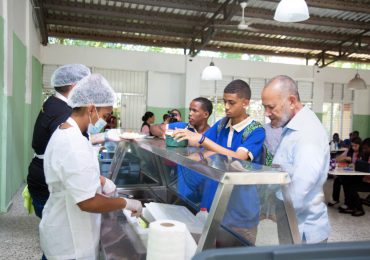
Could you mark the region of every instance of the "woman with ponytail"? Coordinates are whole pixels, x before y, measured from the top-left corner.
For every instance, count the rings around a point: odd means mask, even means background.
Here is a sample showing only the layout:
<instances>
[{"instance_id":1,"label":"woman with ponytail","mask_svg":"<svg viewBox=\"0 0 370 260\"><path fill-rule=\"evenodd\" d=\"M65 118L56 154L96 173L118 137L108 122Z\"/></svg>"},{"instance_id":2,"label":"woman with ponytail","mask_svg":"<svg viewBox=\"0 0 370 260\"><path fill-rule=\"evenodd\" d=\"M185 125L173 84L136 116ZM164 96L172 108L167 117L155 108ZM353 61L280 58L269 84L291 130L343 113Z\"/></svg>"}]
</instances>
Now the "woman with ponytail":
<instances>
[{"instance_id":1,"label":"woman with ponytail","mask_svg":"<svg viewBox=\"0 0 370 260\"><path fill-rule=\"evenodd\" d=\"M152 112L148 111L147 111L142 118L143 123L142 124L140 132L144 134L152 136L151 132L150 131L150 125L153 124L155 120L155 116Z\"/></svg>"}]
</instances>

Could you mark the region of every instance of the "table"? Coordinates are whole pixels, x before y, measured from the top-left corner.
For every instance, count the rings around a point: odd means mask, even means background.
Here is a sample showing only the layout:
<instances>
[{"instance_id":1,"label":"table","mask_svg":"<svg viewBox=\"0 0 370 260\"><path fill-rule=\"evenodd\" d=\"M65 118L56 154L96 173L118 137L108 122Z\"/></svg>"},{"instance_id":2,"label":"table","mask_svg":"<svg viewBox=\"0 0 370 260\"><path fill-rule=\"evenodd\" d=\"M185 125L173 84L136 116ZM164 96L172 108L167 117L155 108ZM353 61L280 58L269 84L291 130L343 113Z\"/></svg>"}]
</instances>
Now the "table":
<instances>
[{"instance_id":1,"label":"table","mask_svg":"<svg viewBox=\"0 0 370 260\"><path fill-rule=\"evenodd\" d=\"M341 154L345 151L347 150L344 148L340 148L342 149L335 150L331 150L330 153L330 158L333 159L337 157L337 156Z\"/></svg>"},{"instance_id":2,"label":"table","mask_svg":"<svg viewBox=\"0 0 370 260\"><path fill-rule=\"evenodd\" d=\"M329 172L330 175L345 176L358 176L362 175L363 176L370 175L370 173L363 172L352 170L350 170L346 168L337 168Z\"/></svg>"}]
</instances>

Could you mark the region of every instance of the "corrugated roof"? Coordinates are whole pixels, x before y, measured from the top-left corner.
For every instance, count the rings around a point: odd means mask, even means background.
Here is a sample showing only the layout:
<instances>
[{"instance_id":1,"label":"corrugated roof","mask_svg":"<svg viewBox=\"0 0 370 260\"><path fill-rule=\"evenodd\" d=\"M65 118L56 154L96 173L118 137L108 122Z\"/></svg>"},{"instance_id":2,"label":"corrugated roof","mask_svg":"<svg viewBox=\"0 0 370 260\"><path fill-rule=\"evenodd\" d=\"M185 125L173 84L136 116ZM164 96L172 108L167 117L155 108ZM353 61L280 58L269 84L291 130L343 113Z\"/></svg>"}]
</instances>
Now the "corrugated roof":
<instances>
[{"instance_id":1,"label":"corrugated roof","mask_svg":"<svg viewBox=\"0 0 370 260\"><path fill-rule=\"evenodd\" d=\"M182 48L190 55L194 56L201 50L210 50L226 52L253 53L269 55L278 55L316 59L318 66L325 66L336 60L345 60L357 62L370 62L370 0L306 0L310 13L310 20L298 23L281 23L273 20L274 12L279 0L249 0L245 10L246 20L250 25L251 29L245 30L238 29L238 24L241 20L241 12L240 1L230 0L134 0L127 1L97 0L31 0L34 7L35 20L40 32L43 45L47 43L49 36L68 38L158 46Z\"/></svg>"}]
</instances>

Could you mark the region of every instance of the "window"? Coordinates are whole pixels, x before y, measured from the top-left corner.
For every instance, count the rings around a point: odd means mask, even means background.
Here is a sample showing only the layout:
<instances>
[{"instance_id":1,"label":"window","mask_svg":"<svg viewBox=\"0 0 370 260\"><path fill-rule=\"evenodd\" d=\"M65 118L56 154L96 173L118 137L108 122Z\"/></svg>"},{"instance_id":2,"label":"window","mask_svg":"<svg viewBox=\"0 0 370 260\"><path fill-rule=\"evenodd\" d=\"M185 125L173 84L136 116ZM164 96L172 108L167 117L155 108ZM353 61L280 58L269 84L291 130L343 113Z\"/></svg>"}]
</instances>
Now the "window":
<instances>
[{"instance_id":1,"label":"window","mask_svg":"<svg viewBox=\"0 0 370 260\"><path fill-rule=\"evenodd\" d=\"M349 133L353 130L352 129L353 91L347 89L344 84L326 83L325 86L324 97L322 122L327 132L330 139L334 133L338 133L341 139L345 139L349 137Z\"/></svg>"},{"instance_id":2,"label":"window","mask_svg":"<svg viewBox=\"0 0 370 260\"><path fill-rule=\"evenodd\" d=\"M220 119L225 116L224 110L223 97L223 90L228 83L237 78L238 77L224 77L223 81L201 81L201 87L200 92L201 96L205 97L212 101L214 107L213 114L209 120L210 126L216 122ZM249 106L247 112L250 116L262 124L269 123L270 121L268 118L264 116L264 108L262 104L261 97L261 93L268 80L267 78L239 78L246 82L250 85L252 94ZM297 81L297 85L298 87L301 100L302 103L312 109L313 101L313 82L305 81Z\"/></svg>"}]
</instances>

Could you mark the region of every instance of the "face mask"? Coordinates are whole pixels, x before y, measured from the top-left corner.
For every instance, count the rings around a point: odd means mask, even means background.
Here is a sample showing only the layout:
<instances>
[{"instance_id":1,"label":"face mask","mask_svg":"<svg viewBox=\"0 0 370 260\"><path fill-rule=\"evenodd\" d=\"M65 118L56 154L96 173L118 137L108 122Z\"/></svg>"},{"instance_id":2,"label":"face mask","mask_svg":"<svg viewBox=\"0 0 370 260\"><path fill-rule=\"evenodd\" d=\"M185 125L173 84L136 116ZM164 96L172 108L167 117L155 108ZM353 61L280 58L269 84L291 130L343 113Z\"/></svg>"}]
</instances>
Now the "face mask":
<instances>
[{"instance_id":1,"label":"face mask","mask_svg":"<svg viewBox=\"0 0 370 260\"><path fill-rule=\"evenodd\" d=\"M93 125L91 122L91 118L89 115L90 122L88 126L88 128L87 132L90 134L96 134L101 132L105 126L106 126L107 122L101 118L99 116L97 112L96 108L95 108L98 118L99 118L97 122Z\"/></svg>"}]
</instances>

